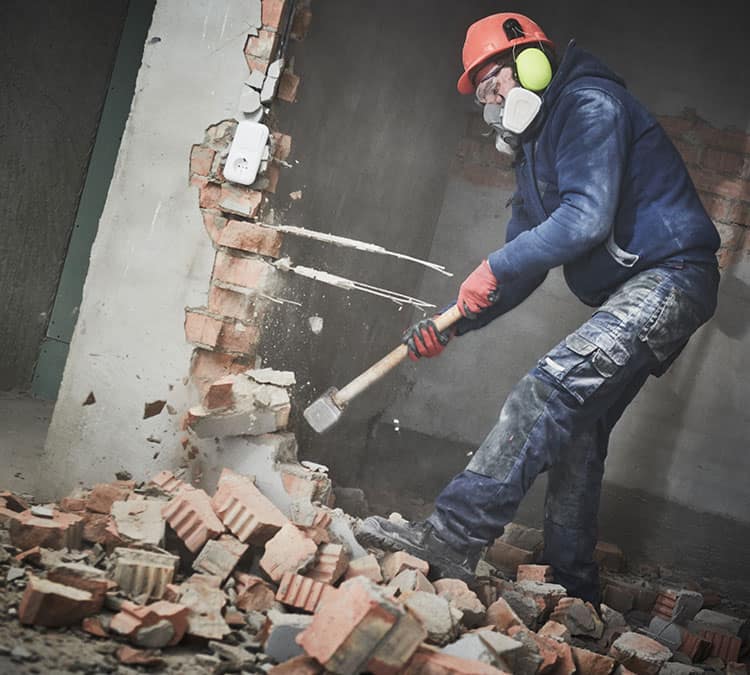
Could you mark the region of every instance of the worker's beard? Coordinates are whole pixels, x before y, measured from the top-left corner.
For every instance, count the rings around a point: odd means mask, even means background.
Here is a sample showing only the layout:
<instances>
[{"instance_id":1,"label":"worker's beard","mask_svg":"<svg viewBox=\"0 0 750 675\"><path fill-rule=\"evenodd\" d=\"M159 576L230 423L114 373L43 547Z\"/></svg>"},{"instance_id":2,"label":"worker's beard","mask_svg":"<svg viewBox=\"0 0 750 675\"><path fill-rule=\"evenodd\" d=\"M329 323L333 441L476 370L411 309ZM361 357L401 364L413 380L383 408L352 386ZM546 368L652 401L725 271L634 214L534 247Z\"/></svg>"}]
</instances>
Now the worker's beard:
<instances>
[{"instance_id":1,"label":"worker's beard","mask_svg":"<svg viewBox=\"0 0 750 675\"><path fill-rule=\"evenodd\" d=\"M520 139L518 135L511 132L504 127L502 122L504 110L504 103L499 104L489 103L484 105L483 117L485 122L492 128L495 133L495 147L500 153L514 156L520 144Z\"/></svg>"}]
</instances>

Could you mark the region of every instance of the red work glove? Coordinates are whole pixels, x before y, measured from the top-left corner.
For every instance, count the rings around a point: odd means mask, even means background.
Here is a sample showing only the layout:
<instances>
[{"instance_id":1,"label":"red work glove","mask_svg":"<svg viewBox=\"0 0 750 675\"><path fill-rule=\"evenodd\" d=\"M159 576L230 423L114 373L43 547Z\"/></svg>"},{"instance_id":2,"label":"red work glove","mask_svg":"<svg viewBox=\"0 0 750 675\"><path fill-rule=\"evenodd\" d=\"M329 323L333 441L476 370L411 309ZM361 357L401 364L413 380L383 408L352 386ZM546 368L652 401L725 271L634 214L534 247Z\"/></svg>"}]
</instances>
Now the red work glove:
<instances>
[{"instance_id":1,"label":"red work glove","mask_svg":"<svg viewBox=\"0 0 750 675\"><path fill-rule=\"evenodd\" d=\"M407 345L409 358L414 362L423 357L429 358L437 356L441 353L452 337L454 333L452 328L439 333L436 327L433 319L423 319L408 330L404 335L402 342Z\"/></svg>"},{"instance_id":2,"label":"red work glove","mask_svg":"<svg viewBox=\"0 0 750 675\"><path fill-rule=\"evenodd\" d=\"M495 303L497 299L499 286L487 260L483 260L481 264L467 277L460 287L457 304L462 315L469 319L476 319L477 315Z\"/></svg>"}]
</instances>

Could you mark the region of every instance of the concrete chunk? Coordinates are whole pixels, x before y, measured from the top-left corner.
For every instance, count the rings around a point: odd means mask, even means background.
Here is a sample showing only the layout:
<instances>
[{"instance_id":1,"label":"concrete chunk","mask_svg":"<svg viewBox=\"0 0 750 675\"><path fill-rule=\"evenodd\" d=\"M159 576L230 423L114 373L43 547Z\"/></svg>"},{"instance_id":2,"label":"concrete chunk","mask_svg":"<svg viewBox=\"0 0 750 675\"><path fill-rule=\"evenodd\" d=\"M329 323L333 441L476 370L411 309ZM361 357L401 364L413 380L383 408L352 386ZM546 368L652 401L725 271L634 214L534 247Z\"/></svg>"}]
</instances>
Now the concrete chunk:
<instances>
[{"instance_id":1,"label":"concrete chunk","mask_svg":"<svg viewBox=\"0 0 750 675\"><path fill-rule=\"evenodd\" d=\"M152 552L138 549L116 548L110 560L111 576L124 591L134 597L145 595L152 599L161 599L166 589L167 585L171 583L180 559L172 554Z\"/></svg>"},{"instance_id":2,"label":"concrete chunk","mask_svg":"<svg viewBox=\"0 0 750 675\"><path fill-rule=\"evenodd\" d=\"M162 514L162 509L165 504L162 500L141 499L142 500L116 501L112 503L111 512L117 529L120 534L135 541L161 546L163 543L165 531L165 524Z\"/></svg>"}]
</instances>

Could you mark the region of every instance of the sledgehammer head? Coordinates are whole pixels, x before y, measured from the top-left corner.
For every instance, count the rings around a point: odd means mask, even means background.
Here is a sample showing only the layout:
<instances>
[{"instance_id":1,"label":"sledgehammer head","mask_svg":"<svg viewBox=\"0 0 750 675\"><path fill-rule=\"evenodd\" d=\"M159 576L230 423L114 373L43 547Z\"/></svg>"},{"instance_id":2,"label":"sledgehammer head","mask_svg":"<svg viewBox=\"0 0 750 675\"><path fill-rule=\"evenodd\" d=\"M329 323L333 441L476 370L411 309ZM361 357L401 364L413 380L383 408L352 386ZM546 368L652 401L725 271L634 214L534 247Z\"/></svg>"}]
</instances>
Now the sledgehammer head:
<instances>
[{"instance_id":1,"label":"sledgehammer head","mask_svg":"<svg viewBox=\"0 0 750 675\"><path fill-rule=\"evenodd\" d=\"M319 398L307 407L303 413L304 417L310 426L318 433L323 433L336 424L342 415L343 410L335 401L335 395L339 391L335 388L330 388Z\"/></svg>"}]
</instances>

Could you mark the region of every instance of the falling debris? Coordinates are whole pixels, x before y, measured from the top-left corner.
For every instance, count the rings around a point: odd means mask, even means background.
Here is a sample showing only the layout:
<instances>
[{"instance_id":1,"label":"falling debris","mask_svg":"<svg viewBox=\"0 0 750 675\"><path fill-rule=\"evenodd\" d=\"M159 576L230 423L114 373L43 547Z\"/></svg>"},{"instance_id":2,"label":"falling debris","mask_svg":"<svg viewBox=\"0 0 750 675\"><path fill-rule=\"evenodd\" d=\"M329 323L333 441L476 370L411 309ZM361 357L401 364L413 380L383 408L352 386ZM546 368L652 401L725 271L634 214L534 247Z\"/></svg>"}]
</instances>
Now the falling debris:
<instances>
[{"instance_id":1,"label":"falling debris","mask_svg":"<svg viewBox=\"0 0 750 675\"><path fill-rule=\"evenodd\" d=\"M158 400L148 403L144 403L144 409L143 420L160 414L166 405L167 402L164 400Z\"/></svg>"},{"instance_id":2,"label":"falling debris","mask_svg":"<svg viewBox=\"0 0 750 675\"><path fill-rule=\"evenodd\" d=\"M313 316L308 318L308 323L312 332L317 335L321 333L323 329L324 321L322 317L318 316Z\"/></svg>"},{"instance_id":3,"label":"falling debris","mask_svg":"<svg viewBox=\"0 0 750 675\"><path fill-rule=\"evenodd\" d=\"M82 406L92 405L96 403L96 400L93 392L90 392L89 394L83 403Z\"/></svg>"},{"instance_id":4,"label":"falling debris","mask_svg":"<svg viewBox=\"0 0 750 675\"><path fill-rule=\"evenodd\" d=\"M291 199L296 201L301 199L302 197L302 192L301 190L297 190L290 193L289 196Z\"/></svg>"},{"instance_id":5,"label":"falling debris","mask_svg":"<svg viewBox=\"0 0 750 675\"><path fill-rule=\"evenodd\" d=\"M412 305L422 309L436 308L434 304L386 289L359 282L316 269L302 266L293 266L289 258L282 258L272 264L281 271L289 272L333 286L346 290L356 290L388 299L399 305Z\"/></svg>"},{"instance_id":6,"label":"falling debris","mask_svg":"<svg viewBox=\"0 0 750 675\"><path fill-rule=\"evenodd\" d=\"M400 424L399 420L394 418L393 421L394 431L399 432L400 430Z\"/></svg>"},{"instance_id":7,"label":"falling debris","mask_svg":"<svg viewBox=\"0 0 750 675\"><path fill-rule=\"evenodd\" d=\"M271 228L283 232L340 246L367 252L390 256L409 261L425 266L449 277L454 276L444 266L397 252L391 251L381 246L374 244L336 235L316 231L294 226L262 224L264 227ZM293 199L301 198L301 191L298 198L291 195Z\"/></svg>"}]
</instances>

